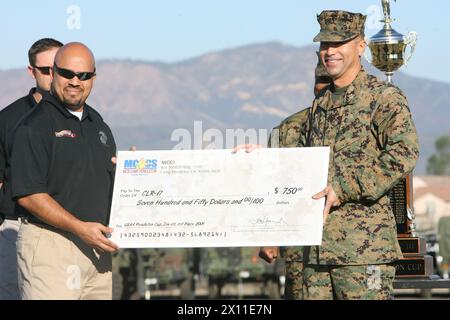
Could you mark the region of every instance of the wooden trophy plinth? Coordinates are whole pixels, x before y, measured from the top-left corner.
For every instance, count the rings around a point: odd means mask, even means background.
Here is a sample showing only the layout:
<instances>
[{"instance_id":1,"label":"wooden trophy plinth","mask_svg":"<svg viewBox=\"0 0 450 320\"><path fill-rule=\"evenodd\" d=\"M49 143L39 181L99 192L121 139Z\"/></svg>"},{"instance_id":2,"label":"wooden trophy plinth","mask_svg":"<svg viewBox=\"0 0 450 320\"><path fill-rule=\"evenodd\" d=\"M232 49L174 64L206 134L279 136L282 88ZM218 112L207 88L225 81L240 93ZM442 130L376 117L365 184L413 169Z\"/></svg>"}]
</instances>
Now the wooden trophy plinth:
<instances>
[{"instance_id":1,"label":"wooden trophy plinth","mask_svg":"<svg viewBox=\"0 0 450 320\"><path fill-rule=\"evenodd\" d=\"M396 220L398 240L403 254L403 258L396 262L396 278L417 278L430 277L433 273L433 258L426 254L426 243L425 239L414 235L413 197L412 194L413 190L412 185L412 174L409 174L406 178L401 180L392 190L390 195L391 203Z\"/></svg>"}]
</instances>

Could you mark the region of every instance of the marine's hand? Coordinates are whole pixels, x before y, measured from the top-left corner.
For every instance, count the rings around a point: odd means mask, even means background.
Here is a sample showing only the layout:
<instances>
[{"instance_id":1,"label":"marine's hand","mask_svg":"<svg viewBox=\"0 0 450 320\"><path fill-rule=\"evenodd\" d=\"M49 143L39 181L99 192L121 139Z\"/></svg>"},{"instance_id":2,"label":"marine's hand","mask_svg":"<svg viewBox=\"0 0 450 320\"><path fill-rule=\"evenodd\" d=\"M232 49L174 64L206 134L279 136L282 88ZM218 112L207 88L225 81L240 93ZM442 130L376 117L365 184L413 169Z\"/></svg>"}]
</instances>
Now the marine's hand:
<instances>
[{"instance_id":1,"label":"marine's hand","mask_svg":"<svg viewBox=\"0 0 450 320\"><path fill-rule=\"evenodd\" d=\"M105 226L99 223L87 222L81 222L80 226L77 229L77 234L81 239L84 242L88 245L102 252L113 252L118 251L119 247L107 238L106 235L112 233L113 229Z\"/></svg>"},{"instance_id":2,"label":"marine's hand","mask_svg":"<svg viewBox=\"0 0 450 320\"><path fill-rule=\"evenodd\" d=\"M249 153L257 149L263 148L262 147L262 145L256 144L242 144L232 149L232 153L236 153L241 150L245 150L246 153Z\"/></svg>"},{"instance_id":3,"label":"marine's hand","mask_svg":"<svg viewBox=\"0 0 450 320\"><path fill-rule=\"evenodd\" d=\"M325 189L313 196L313 199L317 200L326 197L326 202L325 207L323 211L323 214L324 224L330 211L332 207L336 207L341 205L341 203L331 185L328 185Z\"/></svg>"},{"instance_id":4,"label":"marine's hand","mask_svg":"<svg viewBox=\"0 0 450 320\"><path fill-rule=\"evenodd\" d=\"M274 262L277 258L279 254L279 247L261 247L259 253L259 257L266 261L266 262L270 263Z\"/></svg>"}]
</instances>

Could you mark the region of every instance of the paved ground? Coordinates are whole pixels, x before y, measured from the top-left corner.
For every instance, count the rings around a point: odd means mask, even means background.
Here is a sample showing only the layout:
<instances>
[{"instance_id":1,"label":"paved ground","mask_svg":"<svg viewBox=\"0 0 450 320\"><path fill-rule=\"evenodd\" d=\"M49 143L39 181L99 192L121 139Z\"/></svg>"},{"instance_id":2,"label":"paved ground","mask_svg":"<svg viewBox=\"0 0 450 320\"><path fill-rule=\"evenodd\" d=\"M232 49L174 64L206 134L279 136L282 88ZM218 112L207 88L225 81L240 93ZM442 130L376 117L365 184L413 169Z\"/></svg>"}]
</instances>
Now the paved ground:
<instances>
[{"instance_id":1,"label":"paved ground","mask_svg":"<svg viewBox=\"0 0 450 320\"><path fill-rule=\"evenodd\" d=\"M241 287L231 284L227 284L222 291L222 299L266 299L269 297L264 294L264 288L259 284L245 284ZM450 300L450 289L431 289L426 290L412 289L400 289L394 291L395 300ZM154 290L151 294L152 299L179 299L180 291L177 287L170 290ZM207 288L201 287L196 289L196 297L199 299L208 299L208 293Z\"/></svg>"}]
</instances>

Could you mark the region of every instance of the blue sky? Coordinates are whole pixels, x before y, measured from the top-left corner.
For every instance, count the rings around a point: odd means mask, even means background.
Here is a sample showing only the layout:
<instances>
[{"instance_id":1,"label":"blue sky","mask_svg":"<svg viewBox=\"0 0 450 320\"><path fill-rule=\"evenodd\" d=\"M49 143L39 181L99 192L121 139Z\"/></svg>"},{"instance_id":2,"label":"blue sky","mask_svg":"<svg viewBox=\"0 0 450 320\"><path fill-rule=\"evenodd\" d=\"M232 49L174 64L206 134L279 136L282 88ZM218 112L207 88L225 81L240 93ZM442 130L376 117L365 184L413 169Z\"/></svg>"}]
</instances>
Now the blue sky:
<instances>
[{"instance_id":1,"label":"blue sky","mask_svg":"<svg viewBox=\"0 0 450 320\"><path fill-rule=\"evenodd\" d=\"M0 9L0 35L3 43L1 52L0 69L20 68L27 64L27 49L36 40L42 37L54 37L64 42L81 41L91 47L97 59L128 58L139 60L173 62L188 59L208 52L261 42L277 41L296 46L309 45L319 28L315 15L325 9L342 9L368 14L367 35L371 36L381 28L376 22L377 14L381 9L379 0L316 0L312 1L288 0L148 0L109 1L63 0L40 0L36 2L21 0L2 2ZM450 0L399 0L391 4L392 16L397 20L393 25L396 30L404 34L412 30L419 32L419 40L414 57L403 71L412 75L444 81L450 83L450 42L446 39L450 28Z\"/></svg>"}]
</instances>

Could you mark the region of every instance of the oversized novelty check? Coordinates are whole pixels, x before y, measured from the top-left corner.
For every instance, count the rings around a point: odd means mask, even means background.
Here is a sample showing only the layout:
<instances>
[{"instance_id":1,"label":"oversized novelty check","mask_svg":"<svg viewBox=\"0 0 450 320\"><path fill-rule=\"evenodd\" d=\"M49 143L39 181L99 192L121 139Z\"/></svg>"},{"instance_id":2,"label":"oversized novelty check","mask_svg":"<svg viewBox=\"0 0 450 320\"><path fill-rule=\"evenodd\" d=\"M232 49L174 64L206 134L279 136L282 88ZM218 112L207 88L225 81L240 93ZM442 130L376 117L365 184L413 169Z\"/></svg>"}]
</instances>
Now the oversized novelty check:
<instances>
[{"instance_id":1,"label":"oversized novelty check","mask_svg":"<svg viewBox=\"0 0 450 320\"><path fill-rule=\"evenodd\" d=\"M110 222L110 226L114 229L111 240L123 248L178 247L227 247L250 246L287 246L320 245L322 236L324 199L313 201L312 196L326 187L329 157L329 147L311 148L259 149L249 153L242 151L233 154L231 150L153 151L118 152L118 156Z\"/></svg>"}]
</instances>

